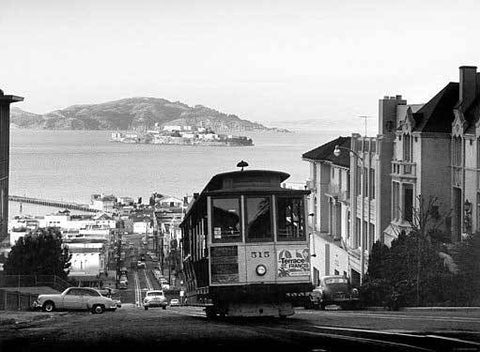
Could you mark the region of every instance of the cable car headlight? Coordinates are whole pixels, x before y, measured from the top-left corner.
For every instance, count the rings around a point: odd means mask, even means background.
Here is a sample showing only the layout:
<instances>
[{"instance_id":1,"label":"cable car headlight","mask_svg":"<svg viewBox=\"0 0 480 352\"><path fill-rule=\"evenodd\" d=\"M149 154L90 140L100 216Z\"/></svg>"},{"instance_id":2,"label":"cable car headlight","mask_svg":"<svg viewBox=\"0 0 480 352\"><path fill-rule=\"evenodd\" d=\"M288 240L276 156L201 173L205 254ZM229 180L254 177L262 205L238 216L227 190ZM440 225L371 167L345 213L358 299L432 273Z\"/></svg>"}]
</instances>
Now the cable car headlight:
<instances>
[{"instance_id":1,"label":"cable car headlight","mask_svg":"<svg viewBox=\"0 0 480 352\"><path fill-rule=\"evenodd\" d=\"M264 276L265 275L267 270L265 266L261 264L256 267L256 271L257 275L262 276Z\"/></svg>"}]
</instances>

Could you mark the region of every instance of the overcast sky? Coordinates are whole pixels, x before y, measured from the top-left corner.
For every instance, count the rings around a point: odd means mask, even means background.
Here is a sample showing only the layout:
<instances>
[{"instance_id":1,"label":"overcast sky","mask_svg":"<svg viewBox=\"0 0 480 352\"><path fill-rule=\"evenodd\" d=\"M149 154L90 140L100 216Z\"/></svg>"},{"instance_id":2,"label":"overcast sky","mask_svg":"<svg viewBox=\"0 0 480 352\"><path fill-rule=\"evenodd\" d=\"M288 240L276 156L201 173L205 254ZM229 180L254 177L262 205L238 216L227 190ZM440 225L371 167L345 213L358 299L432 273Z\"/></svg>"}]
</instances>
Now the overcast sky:
<instances>
[{"instance_id":1,"label":"overcast sky","mask_svg":"<svg viewBox=\"0 0 480 352\"><path fill-rule=\"evenodd\" d=\"M257 122L312 119L348 122L348 126L364 128L359 115L377 116L378 99L384 96L401 94L411 103L424 103L450 81L458 81L458 67L462 65L480 65L480 48L478 44L480 1L433 0L429 1L359 1L294 0L288 1L230 0L0 0L0 87L7 94L25 96L25 102L15 105L30 112L42 113L76 104L96 103L136 96L148 96L183 102L190 105L201 104ZM376 120L368 124L376 130Z\"/></svg>"}]
</instances>

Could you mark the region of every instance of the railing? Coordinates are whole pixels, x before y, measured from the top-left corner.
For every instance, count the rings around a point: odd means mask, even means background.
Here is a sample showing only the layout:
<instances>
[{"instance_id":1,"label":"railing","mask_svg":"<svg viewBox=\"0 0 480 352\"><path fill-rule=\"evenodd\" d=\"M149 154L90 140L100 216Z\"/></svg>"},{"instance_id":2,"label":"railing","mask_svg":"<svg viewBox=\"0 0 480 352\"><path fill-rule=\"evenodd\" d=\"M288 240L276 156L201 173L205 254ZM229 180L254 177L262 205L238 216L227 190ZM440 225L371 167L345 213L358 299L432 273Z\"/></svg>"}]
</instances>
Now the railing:
<instances>
[{"instance_id":1,"label":"railing","mask_svg":"<svg viewBox=\"0 0 480 352\"><path fill-rule=\"evenodd\" d=\"M27 293L23 293L16 291L9 291L0 289L0 310L30 310L34 301L38 295Z\"/></svg>"},{"instance_id":2,"label":"railing","mask_svg":"<svg viewBox=\"0 0 480 352\"><path fill-rule=\"evenodd\" d=\"M83 211L88 212L99 212L100 210L90 208L88 204L81 204L69 202L42 199L26 197L21 196L9 195L8 200L14 202L36 204L40 205L60 208L65 209L70 209Z\"/></svg>"},{"instance_id":3,"label":"railing","mask_svg":"<svg viewBox=\"0 0 480 352\"><path fill-rule=\"evenodd\" d=\"M47 286L59 291L63 291L69 287L73 285L67 281L62 279L55 275L0 275L0 287L30 287Z\"/></svg>"},{"instance_id":4,"label":"railing","mask_svg":"<svg viewBox=\"0 0 480 352\"><path fill-rule=\"evenodd\" d=\"M416 163L407 162L401 161L393 161L391 162L392 168L392 175L404 177L416 177Z\"/></svg>"}]
</instances>

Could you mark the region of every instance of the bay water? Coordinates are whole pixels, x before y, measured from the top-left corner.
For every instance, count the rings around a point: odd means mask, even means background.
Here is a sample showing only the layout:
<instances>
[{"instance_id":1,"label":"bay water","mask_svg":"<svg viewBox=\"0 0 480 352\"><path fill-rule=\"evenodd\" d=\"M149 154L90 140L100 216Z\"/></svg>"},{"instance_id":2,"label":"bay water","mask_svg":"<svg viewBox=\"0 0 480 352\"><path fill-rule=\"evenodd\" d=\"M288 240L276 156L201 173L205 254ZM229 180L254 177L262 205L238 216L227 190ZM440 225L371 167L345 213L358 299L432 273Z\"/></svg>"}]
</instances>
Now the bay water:
<instances>
[{"instance_id":1,"label":"bay water","mask_svg":"<svg viewBox=\"0 0 480 352\"><path fill-rule=\"evenodd\" d=\"M341 131L306 131L292 133L262 132L244 133L253 139L255 145L248 147L224 147L136 144L125 144L110 141L111 131L62 131L13 129L11 133L10 150L10 194L15 195L88 204L92 194L111 194L118 196L141 197L146 200L154 192L181 198L201 191L208 181L217 173L238 170L236 165L241 159L249 163L248 169L267 169L287 172L292 176L285 182L304 183L309 175L309 164L302 160L302 154L327 142L341 135ZM22 212L34 215L50 212L54 209L23 204ZM10 217L18 215L20 209L18 203L10 202Z\"/></svg>"}]
</instances>

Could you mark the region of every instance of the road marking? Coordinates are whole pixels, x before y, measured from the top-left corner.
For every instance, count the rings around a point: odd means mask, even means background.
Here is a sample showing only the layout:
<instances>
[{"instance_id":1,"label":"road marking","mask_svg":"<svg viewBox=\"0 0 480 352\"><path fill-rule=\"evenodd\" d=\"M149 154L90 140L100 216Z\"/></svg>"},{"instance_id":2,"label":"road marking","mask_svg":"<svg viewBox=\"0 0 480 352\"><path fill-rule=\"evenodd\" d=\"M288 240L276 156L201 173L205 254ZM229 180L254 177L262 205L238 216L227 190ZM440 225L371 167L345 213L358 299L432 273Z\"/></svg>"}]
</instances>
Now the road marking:
<instances>
[{"instance_id":1,"label":"road marking","mask_svg":"<svg viewBox=\"0 0 480 352\"><path fill-rule=\"evenodd\" d=\"M419 346L405 343L396 342L377 339L372 338L368 338L355 336L356 337L346 335L329 333L327 332L314 332L310 331L300 330L289 328L277 328L262 326L263 329L276 331L281 333L285 333L286 331L322 337L333 338L333 339L350 341L359 342L363 342L373 344L381 344L382 346L403 347L407 349L411 349L413 348L418 351L432 351L431 349L423 348Z\"/></svg>"},{"instance_id":2,"label":"road marking","mask_svg":"<svg viewBox=\"0 0 480 352\"><path fill-rule=\"evenodd\" d=\"M394 336L411 337L418 339L421 338L429 338L437 340L443 340L449 342L461 343L477 347L480 346L480 343L475 342L473 341L456 338L447 337L439 335L431 334L426 335L420 334L413 334L405 332L397 332L381 330L376 330L353 328L338 327L324 326L314 326L314 328L325 330L334 330L340 333L344 331L350 332L373 333L374 334Z\"/></svg>"},{"instance_id":3,"label":"road marking","mask_svg":"<svg viewBox=\"0 0 480 352\"><path fill-rule=\"evenodd\" d=\"M206 316L203 310L203 308L201 311L197 309L198 310L192 310L186 307L183 307L179 309L175 309L169 308L168 311L174 313L174 314L190 316L195 317L201 317L206 318Z\"/></svg>"},{"instance_id":4,"label":"road marking","mask_svg":"<svg viewBox=\"0 0 480 352\"><path fill-rule=\"evenodd\" d=\"M355 317L364 317L386 319L418 320L422 321L426 320L430 320L443 321L447 320L451 322L469 322L480 323L480 318L463 317L453 316L437 316L427 315L417 316L413 316L402 314L365 313L359 312L333 312L303 311L307 314L318 314L334 316Z\"/></svg>"},{"instance_id":5,"label":"road marking","mask_svg":"<svg viewBox=\"0 0 480 352\"><path fill-rule=\"evenodd\" d=\"M141 292L139 280L138 274L135 270L134 272L134 279L135 299L135 303L137 306L138 307L140 306L141 296Z\"/></svg>"},{"instance_id":6,"label":"road marking","mask_svg":"<svg viewBox=\"0 0 480 352\"><path fill-rule=\"evenodd\" d=\"M147 270L145 270L143 271L146 279L146 282L148 290L154 290L154 288L149 278L148 279Z\"/></svg>"}]
</instances>

